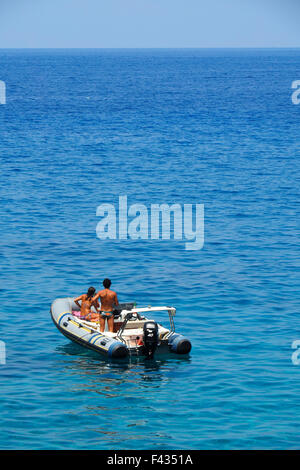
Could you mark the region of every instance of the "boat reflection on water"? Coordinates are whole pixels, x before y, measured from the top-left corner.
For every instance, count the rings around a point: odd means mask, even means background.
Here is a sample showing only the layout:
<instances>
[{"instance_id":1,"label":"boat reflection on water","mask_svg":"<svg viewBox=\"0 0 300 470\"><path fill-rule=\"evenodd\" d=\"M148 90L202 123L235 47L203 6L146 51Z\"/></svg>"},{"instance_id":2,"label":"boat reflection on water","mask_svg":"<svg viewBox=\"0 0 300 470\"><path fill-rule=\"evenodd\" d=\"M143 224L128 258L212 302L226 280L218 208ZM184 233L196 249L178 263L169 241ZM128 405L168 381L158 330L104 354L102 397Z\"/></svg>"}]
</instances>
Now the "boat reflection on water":
<instances>
[{"instance_id":1,"label":"boat reflection on water","mask_svg":"<svg viewBox=\"0 0 300 470\"><path fill-rule=\"evenodd\" d=\"M178 356L162 355L149 359L142 357L132 357L116 360L110 360L101 357L96 353L92 351L86 350L79 345L72 343L56 347L58 367L63 367L66 374L79 374L84 380L81 386L87 390L90 386L99 388L100 393L108 394L112 392L115 396L115 386L125 384L135 384L142 387L146 387L150 384L158 386L160 382L163 383L171 380L172 375L176 370L180 366L191 362L191 356Z\"/></svg>"},{"instance_id":2,"label":"boat reflection on water","mask_svg":"<svg viewBox=\"0 0 300 470\"><path fill-rule=\"evenodd\" d=\"M66 424L75 421L79 423L85 439L89 438L89 445L94 448L138 448L142 445L153 447L160 445L167 447L168 443L172 441L172 434L167 431L162 424L161 420L168 421L176 409L181 405L183 384L186 379L187 369L186 365L192 361L190 357L175 356L157 357L153 359L133 358L111 361L73 343L57 347L53 356L53 366L59 374L59 383L63 388L62 392L66 400Z\"/></svg>"}]
</instances>

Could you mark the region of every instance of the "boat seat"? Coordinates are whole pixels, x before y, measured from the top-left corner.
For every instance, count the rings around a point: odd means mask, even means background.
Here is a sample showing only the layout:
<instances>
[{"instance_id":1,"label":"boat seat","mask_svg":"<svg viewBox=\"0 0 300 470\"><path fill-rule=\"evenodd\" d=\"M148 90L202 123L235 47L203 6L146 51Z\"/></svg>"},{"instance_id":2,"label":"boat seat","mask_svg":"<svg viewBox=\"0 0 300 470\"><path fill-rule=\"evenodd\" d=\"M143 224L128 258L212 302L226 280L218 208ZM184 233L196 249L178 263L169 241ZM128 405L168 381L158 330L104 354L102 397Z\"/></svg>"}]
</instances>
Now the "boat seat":
<instances>
[{"instance_id":1,"label":"boat seat","mask_svg":"<svg viewBox=\"0 0 300 470\"><path fill-rule=\"evenodd\" d=\"M142 328L145 322L145 320L131 320L126 324L125 329L140 328Z\"/></svg>"}]
</instances>

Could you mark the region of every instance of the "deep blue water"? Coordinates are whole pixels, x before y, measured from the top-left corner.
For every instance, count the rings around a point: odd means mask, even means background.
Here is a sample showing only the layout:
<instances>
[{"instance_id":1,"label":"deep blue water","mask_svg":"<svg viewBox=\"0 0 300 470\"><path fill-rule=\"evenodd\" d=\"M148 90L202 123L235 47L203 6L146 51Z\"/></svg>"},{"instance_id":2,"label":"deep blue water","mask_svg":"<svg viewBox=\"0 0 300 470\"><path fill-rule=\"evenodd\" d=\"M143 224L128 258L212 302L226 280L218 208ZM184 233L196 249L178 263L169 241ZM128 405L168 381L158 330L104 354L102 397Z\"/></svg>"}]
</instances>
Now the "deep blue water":
<instances>
[{"instance_id":1,"label":"deep blue water","mask_svg":"<svg viewBox=\"0 0 300 470\"><path fill-rule=\"evenodd\" d=\"M300 366L293 365L291 343L300 338L299 297L299 161L300 107L291 103L291 82L300 78L300 51L177 50L29 51L1 50L0 55L0 77L7 85L7 105L0 105L1 201L1 296L0 339L6 342L7 363L0 366L0 449L291 449L299 447ZM54 326L48 313L51 302L57 297L84 293L89 285L99 288L103 277L110 277L121 301L135 300L140 305L172 304L177 307L176 327L190 338L194 346L189 358L158 358L154 361L109 362L67 341ZM200 251L185 251L183 241L142 240L102 241L96 237L96 207L103 202L117 205L119 195L128 195L128 203L205 204L205 247Z\"/></svg>"}]
</instances>

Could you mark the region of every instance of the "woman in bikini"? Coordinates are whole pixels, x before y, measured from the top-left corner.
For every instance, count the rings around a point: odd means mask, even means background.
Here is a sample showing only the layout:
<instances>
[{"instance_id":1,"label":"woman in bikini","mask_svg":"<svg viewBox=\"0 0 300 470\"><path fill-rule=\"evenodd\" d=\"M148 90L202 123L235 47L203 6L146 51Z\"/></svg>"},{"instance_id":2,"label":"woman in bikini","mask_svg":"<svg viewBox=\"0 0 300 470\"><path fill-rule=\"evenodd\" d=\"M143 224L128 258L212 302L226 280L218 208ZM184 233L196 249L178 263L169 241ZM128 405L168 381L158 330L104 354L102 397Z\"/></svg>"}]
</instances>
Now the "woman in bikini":
<instances>
[{"instance_id":1,"label":"woman in bikini","mask_svg":"<svg viewBox=\"0 0 300 470\"><path fill-rule=\"evenodd\" d=\"M94 322L99 321L99 315L98 311L99 307L99 303L97 299L96 300L92 299L95 294L95 290L96 291L94 287L90 287L87 292L87 294L84 294L74 299L74 302L79 306L80 310L80 318L83 319ZM94 306L96 310L97 314L91 310L92 306ZM81 304L78 302L81 301Z\"/></svg>"}]
</instances>

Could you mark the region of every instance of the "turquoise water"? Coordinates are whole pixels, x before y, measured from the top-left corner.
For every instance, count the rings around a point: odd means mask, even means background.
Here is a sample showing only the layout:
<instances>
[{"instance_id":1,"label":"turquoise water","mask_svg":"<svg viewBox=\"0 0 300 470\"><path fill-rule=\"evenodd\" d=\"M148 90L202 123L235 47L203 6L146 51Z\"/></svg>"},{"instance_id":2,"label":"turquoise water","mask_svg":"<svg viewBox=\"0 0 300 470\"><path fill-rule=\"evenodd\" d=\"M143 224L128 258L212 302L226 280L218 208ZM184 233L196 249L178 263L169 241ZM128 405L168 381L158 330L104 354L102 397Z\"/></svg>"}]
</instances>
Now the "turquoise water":
<instances>
[{"instance_id":1,"label":"turquoise water","mask_svg":"<svg viewBox=\"0 0 300 470\"><path fill-rule=\"evenodd\" d=\"M299 447L299 366L293 365L291 343L300 338L299 299L299 162L300 108L291 103L291 81L299 79L300 51L171 50L37 51L1 50L0 55L0 79L7 83L7 105L0 105L1 201L1 296L0 339L6 342L6 365L0 365L0 449L291 449ZM83 294L91 284L99 289L103 277L110 277L120 300L146 305L171 304L177 306L176 329L191 338L193 348L189 358L165 357L150 361L109 362L65 339L53 325L48 307L56 297ZM119 195L128 195L128 203L205 204L205 247L200 251L185 251L184 241L140 240L99 240L96 235L96 207L104 202L117 205Z\"/></svg>"}]
</instances>

